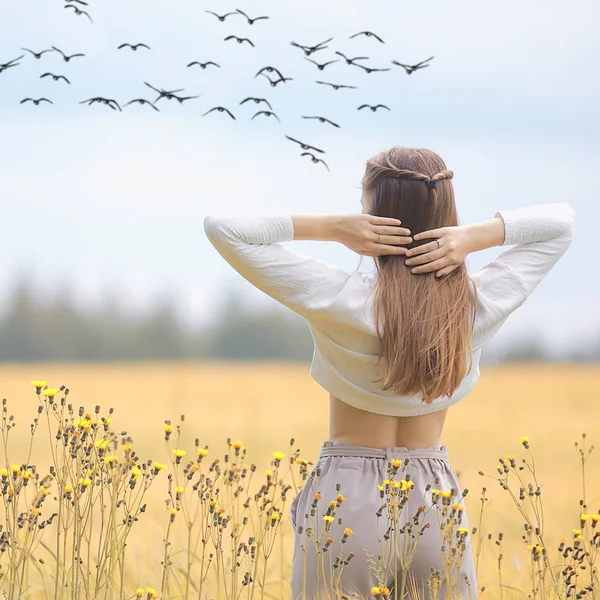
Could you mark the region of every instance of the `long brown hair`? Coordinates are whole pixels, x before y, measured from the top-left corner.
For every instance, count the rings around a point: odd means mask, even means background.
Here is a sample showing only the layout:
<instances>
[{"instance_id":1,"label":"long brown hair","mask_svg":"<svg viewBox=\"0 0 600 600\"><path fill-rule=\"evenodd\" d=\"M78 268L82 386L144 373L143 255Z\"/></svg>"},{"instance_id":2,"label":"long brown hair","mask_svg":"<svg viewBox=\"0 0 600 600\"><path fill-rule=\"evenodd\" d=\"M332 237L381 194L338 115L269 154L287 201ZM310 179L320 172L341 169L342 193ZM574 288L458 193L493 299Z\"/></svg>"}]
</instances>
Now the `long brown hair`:
<instances>
[{"instance_id":1,"label":"long brown hair","mask_svg":"<svg viewBox=\"0 0 600 600\"><path fill-rule=\"evenodd\" d=\"M446 276L436 278L434 273L412 275L403 255L384 255L374 258L378 277L375 285L374 308L378 335L381 343L379 357L384 363L382 382L384 390L391 390L399 396L420 394L426 404L441 396L451 396L470 369L472 359L471 340L476 294L464 263ZM459 225L451 179L453 174L437 154L427 149L395 147L378 154L368 161L363 181L363 192L367 212L374 215L396 218L414 234L439 227ZM427 243L433 240L412 241L408 248Z\"/></svg>"}]
</instances>

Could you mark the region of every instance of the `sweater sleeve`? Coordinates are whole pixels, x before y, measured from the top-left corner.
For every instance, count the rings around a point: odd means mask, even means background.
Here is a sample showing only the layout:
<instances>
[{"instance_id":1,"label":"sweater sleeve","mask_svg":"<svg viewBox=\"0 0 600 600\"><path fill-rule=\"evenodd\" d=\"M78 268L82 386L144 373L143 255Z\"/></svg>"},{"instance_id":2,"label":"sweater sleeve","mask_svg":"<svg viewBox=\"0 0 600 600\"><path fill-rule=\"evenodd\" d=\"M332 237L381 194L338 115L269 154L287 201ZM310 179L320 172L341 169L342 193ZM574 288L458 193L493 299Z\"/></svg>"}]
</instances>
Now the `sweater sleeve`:
<instances>
[{"instance_id":1,"label":"sweater sleeve","mask_svg":"<svg viewBox=\"0 0 600 600\"><path fill-rule=\"evenodd\" d=\"M494 260L484 266L471 277L476 287L478 299L477 303L472 344L474 349L481 347L491 339L514 310L520 307L566 251L573 237L576 218L572 207L565 203L533 205L518 209L496 212L503 219L505 228L505 239L502 245L512 247L498 255Z\"/></svg>"},{"instance_id":2,"label":"sweater sleeve","mask_svg":"<svg viewBox=\"0 0 600 600\"><path fill-rule=\"evenodd\" d=\"M329 263L293 252L282 243L293 240L294 236L293 222L289 215L248 216L217 216L209 214L205 217L204 228L208 239L225 260L251 284L305 318L311 318L317 312L329 307L350 276L347 272Z\"/></svg>"}]
</instances>

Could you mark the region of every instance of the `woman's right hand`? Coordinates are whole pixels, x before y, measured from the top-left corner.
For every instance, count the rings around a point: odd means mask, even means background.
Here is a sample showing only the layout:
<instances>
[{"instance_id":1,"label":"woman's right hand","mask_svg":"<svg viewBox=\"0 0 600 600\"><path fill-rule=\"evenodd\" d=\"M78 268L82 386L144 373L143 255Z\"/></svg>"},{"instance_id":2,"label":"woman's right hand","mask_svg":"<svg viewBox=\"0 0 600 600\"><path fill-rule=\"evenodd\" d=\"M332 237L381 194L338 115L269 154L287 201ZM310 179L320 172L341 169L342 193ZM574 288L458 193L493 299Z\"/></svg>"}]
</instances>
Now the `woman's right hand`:
<instances>
[{"instance_id":1,"label":"woman's right hand","mask_svg":"<svg viewBox=\"0 0 600 600\"><path fill-rule=\"evenodd\" d=\"M411 273L420 274L436 271L436 277L440 277L448 274L457 268L464 262L467 255L472 251L471 242L471 237L469 233L469 226L449 226L418 233L413 236L415 241L434 238L429 242L412 248L406 253L407 259L404 263L411 267Z\"/></svg>"}]
</instances>

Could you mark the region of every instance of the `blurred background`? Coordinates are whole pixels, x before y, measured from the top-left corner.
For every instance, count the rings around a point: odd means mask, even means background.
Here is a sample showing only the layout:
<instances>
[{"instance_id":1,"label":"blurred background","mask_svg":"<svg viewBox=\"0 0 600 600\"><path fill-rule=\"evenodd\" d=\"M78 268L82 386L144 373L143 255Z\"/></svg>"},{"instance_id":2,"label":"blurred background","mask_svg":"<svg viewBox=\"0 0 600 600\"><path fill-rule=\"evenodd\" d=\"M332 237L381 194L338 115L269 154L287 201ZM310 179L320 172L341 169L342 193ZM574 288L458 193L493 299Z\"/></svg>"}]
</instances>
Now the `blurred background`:
<instances>
[{"instance_id":1,"label":"blurred background","mask_svg":"<svg viewBox=\"0 0 600 600\"><path fill-rule=\"evenodd\" d=\"M291 4L265 0L228 5L178 0L168 5L158 0L91 3L86 7L93 20L64 9L61 1L33 0L26 4L4 2L0 41L0 63L25 55L18 66L0 73L0 144L2 223L0 274L0 361L115 361L205 359L309 361L313 347L306 324L243 281L214 250L202 232L205 213L359 212L360 179L367 158L389 145L425 146L440 153L453 173L461 222L488 219L497 211L534 203L570 202L578 214L576 237L569 251L523 307L514 314L483 354L486 362L524 360L597 361L600 356L599 278L596 267L596 224L600 211L591 178L598 168L600 86L598 74L600 7L591 1L508 1L494 5L467 0L407 4L382 0L368 7L359 1ZM185 89L180 95L202 95L183 104L163 99L157 105L161 112L134 103L117 112L102 104L79 104L95 95L116 99L122 107L129 99L157 97L143 82L163 89ZM329 47L309 57L320 62L341 58L333 51L370 58L364 64L392 71L369 73L340 61L319 72L290 41L311 46L332 37ZM292 242L297 250L354 270L359 256L334 243ZM331 172L307 159L284 133L323 149ZM268 98L280 120L251 115L267 106L238 102L251 95ZM256 71L271 64L293 80L273 87ZM271 16L250 26L239 13L221 22L205 10L225 13L237 7L252 16ZM35 59L20 47L39 51L55 45L68 54L85 53L67 63L54 51ZM429 67L408 76L390 60L413 64L434 55ZM468 258L471 272L497 253L494 249ZM356 111L360 103L387 104L392 111ZM215 60L222 68L186 67L192 60ZM356 85L357 89L336 91L314 80ZM229 34L252 38L255 48L223 39ZM148 44L152 50L116 50L123 42ZM24 97L49 97L55 104L19 104ZM237 120L222 113L202 114L217 104L230 108ZM301 115L322 115L341 125L339 129ZM39 77L47 71L67 76L72 84ZM385 41L350 35L370 29ZM373 268L365 258L359 268Z\"/></svg>"}]
</instances>

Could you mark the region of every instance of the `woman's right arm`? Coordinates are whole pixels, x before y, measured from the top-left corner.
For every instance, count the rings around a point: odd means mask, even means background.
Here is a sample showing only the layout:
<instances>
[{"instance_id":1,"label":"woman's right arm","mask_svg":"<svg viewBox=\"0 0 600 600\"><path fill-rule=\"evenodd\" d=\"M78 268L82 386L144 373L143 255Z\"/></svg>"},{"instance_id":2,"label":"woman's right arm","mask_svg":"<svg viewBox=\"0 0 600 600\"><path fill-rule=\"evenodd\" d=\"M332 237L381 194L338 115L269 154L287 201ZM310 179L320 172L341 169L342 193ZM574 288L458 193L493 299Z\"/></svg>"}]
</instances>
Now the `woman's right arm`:
<instances>
[{"instance_id":1,"label":"woman's right arm","mask_svg":"<svg viewBox=\"0 0 600 600\"><path fill-rule=\"evenodd\" d=\"M523 303L566 251L573 237L576 218L572 207L565 203L534 205L496 213L495 219L472 225L445 228L414 235L415 240L434 237L440 239L440 249L428 252L435 261L418 267L423 272L440 260L435 270L451 271L471 252L499 245L512 247L502 253L471 276L476 287L478 296L473 341L473 348L481 347L491 339L511 313ZM422 254L419 258L424 259L428 254Z\"/></svg>"}]
</instances>

